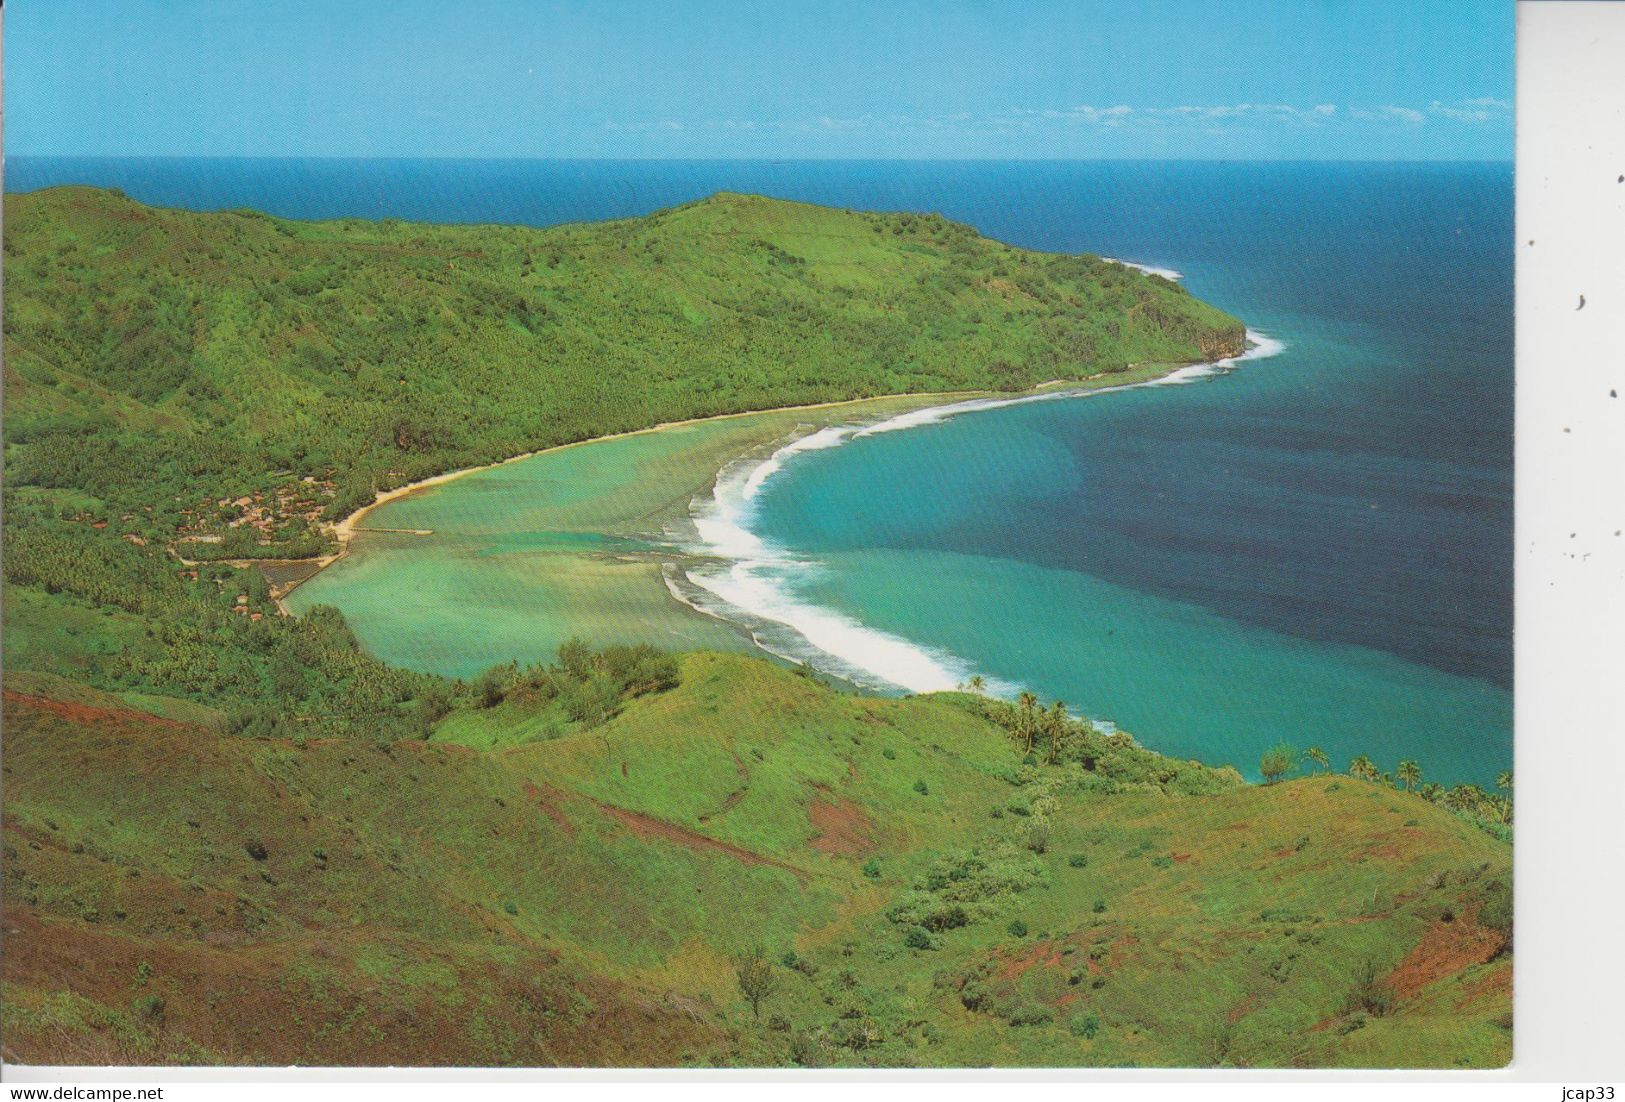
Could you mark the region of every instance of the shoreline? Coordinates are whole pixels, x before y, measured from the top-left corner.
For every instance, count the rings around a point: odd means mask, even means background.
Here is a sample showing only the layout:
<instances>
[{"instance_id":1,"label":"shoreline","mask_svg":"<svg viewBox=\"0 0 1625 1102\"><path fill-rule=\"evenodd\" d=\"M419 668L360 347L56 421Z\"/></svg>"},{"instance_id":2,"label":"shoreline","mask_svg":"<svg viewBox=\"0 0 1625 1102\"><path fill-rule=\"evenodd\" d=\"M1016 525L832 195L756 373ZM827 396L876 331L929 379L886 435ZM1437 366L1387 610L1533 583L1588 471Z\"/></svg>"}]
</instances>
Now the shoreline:
<instances>
[{"instance_id":1,"label":"shoreline","mask_svg":"<svg viewBox=\"0 0 1625 1102\"><path fill-rule=\"evenodd\" d=\"M1273 355L1280 345L1267 336L1247 328L1241 353L1216 360L1129 365L1125 372L1098 372L1075 379L1054 379L1014 394L983 390L966 390L905 393L764 408L675 420L528 451L488 463L450 470L377 493L374 499L326 528L338 547L327 554L301 559L244 559L231 564L245 567L274 562L282 565L307 564L311 570L271 596L281 616L295 615L285 601L302 586L350 554L356 534L373 530L361 526L366 517L383 506L470 475L573 448L648 435L684 427L779 414L824 411L890 402L919 402L918 408L882 419L876 425L927 413L926 423L941 418L940 410L960 411L958 407L993 408L1014 403L1079 397L1118 389L1182 382L1227 370L1240 360ZM758 649L778 653L762 645L748 627L712 613L678 597L667 584L662 586L670 598L689 611L709 619L719 619L744 632ZM1157 368L1154 374L1128 382L1113 382L1113 378L1149 367ZM739 456L712 474L708 488L714 492L717 479Z\"/></svg>"},{"instance_id":2,"label":"shoreline","mask_svg":"<svg viewBox=\"0 0 1625 1102\"><path fill-rule=\"evenodd\" d=\"M1076 388L1108 377L1111 373L1102 372L1074 380L1051 380L1010 396L993 391L975 390L901 393L749 410L682 419L533 450L488 463L447 471L377 493L374 500L328 526L326 531L337 543L336 551L306 558L215 560L246 568L268 563L313 565L313 569L273 598L282 615L294 615L283 603L290 594L348 555L357 533L380 530L359 527L363 519L373 511L391 503L474 474L569 449L667 431L683 427L776 414L819 411L884 402L921 400L921 409L937 408L932 404L945 399L944 406L958 401L997 400L1021 401L1045 396L1062 388ZM1199 361L1169 365L1167 372L1154 378L1164 378L1194 366L1208 366Z\"/></svg>"},{"instance_id":3,"label":"shoreline","mask_svg":"<svg viewBox=\"0 0 1625 1102\"><path fill-rule=\"evenodd\" d=\"M953 690L972 676L985 676L992 694L1012 696L1018 687L981 672L966 658L873 626L852 615L798 599L786 586L788 578L804 572L810 563L792 550L773 546L756 535L749 526L750 501L794 454L842 446L865 436L938 424L961 414L1045 401L1090 397L1122 390L1184 384L1229 373L1242 361L1272 357L1284 349L1285 343L1249 328L1243 352L1211 362L1179 364L1145 378L1080 388L1076 382L1014 395L966 398L895 415L869 425L828 427L787 442L766 455L741 456L717 472L708 501L697 501L693 517L699 541L696 554L711 564L676 568L683 581L668 573L665 585L674 598L698 612L734 625L770 654L879 691L926 692Z\"/></svg>"}]
</instances>

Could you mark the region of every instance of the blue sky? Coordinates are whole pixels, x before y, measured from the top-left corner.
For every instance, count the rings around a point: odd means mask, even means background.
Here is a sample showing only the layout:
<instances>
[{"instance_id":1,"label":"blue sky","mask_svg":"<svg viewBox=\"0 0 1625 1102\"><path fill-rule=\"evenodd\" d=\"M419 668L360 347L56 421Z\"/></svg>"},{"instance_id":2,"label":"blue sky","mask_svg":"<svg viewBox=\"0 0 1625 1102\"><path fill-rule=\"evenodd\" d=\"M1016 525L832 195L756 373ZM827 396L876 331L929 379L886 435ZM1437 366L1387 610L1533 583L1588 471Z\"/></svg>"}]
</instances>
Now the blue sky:
<instances>
[{"instance_id":1,"label":"blue sky","mask_svg":"<svg viewBox=\"0 0 1625 1102\"><path fill-rule=\"evenodd\" d=\"M1512 0L1435 0L1399 3L1253 0L836 3L816 0L527 2L516 0L13 0L6 10L6 140L10 154L131 155L755 158L810 157L1182 157L1236 159L1509 159L1512 151Z\"/></svg>"}]
</instances>

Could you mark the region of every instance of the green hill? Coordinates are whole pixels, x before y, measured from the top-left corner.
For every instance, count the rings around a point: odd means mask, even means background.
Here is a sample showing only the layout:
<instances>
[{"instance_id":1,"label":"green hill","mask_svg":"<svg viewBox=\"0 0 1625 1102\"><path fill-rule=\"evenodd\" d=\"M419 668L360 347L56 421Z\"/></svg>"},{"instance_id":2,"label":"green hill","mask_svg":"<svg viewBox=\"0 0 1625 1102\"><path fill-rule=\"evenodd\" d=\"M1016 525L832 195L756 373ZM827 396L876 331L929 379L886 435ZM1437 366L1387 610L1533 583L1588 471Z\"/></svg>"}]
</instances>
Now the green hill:
<instances>
[{"instance_id":1,"label":"green hill","mask_svg":"<svg viewBox=\"0 0 1625 1102\"><path fill-rule=\"evenodd\" d=\"M585 1064L1488 1066L1508 1060L1511 964L1505 927L1510 848L1422 798L1351 778L1321 775L1268 787L1140 750L1124 737L1088 736L1058 766L1028 765L976 698L872 699L845 695L761 660L699 653L682 659L680 686L638 698L598 729L483 754L451 743L233 739L37 679L6 692L6 1044L21 1060ZM758 1020L739 992L734 962L760 945L773 983Z\"/></svg>"},{"instance_id":2,"label":"green hill","mask_svg":"<svg viewBox=\"0 0 1625 1102\"><path fill-rule=\"evenodd\" d=\"M1510 1050L1509 844L1469 819L1479 797L1432 801L1375 781L1320 774L1262 788L1073 722L1029 756L1021 710L964 693L895 700L848 695L761 659L567 646L554 667L500 668L466 683L392 668L363 653L334 609L281 617L262 573L212 559L305 555L327 545L320 523L412 478L555 444L689 416L883 393L1023 387L1239 352L1243 326L1169 283L1100 260L1013 250L934 216L857 214L729 194L632 221L541 229L276 220L250 212L198 214L144 207L112 192L70 188L6 198L4 1040L8 1060L131 1063L1481 1066L1504 1064Z\"/></svg>"},{"instance_id":3,"label":"green hill","mask_svg":"<svg viewBox=\"0 0 1625 1102\"><path fill-rule=\"evenodd\" d=\"M338 515L371 500L375 488L563 443L695 416L883 394L981 388L1014 390L1146 362L1212 359L1242 349L1242 324L1167 281L1091 257L1042 254L1002 245L937 216L856 213L730 193L633 220L549 228L287 221L252 212L197 213L148 207L106 190L59 188L5 197L7 464L10 486L41 491L147 538L168 538L178 526L227 532L215 501L259 493L266 502L266 534L279 543L307 543L300 501Z\"/></svg>"}]
</instances>

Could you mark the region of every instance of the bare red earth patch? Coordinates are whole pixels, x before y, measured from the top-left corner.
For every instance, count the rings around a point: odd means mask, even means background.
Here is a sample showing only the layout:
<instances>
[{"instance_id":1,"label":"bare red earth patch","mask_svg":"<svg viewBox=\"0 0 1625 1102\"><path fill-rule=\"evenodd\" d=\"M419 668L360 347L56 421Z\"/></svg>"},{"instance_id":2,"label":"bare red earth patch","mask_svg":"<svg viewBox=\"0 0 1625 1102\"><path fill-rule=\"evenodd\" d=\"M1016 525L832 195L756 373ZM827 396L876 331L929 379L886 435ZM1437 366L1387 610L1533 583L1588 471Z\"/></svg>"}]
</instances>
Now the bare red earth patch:
<instances>
[{"instance_id":1,"label":"bare red earth patch","mask_svg":"<svg viewBox=\"0 0 1625 1102\"><path fill-rule=\"evenodd\" d=\"M1399 997L1408 999L1435 982L1456 974L1467 968L1493 959L1503 946L1504 936L1497 931L1478 925L1474 915L1463 915L1450 922L1437 920L1430 924L1422 938L1387 978L1387 982Z\"/></svg>"},{"instance_id":2,"label":"bare red earth patch","mask_svg":"<svg viewBox=\"0 0 1625 1102\"><path fill-rule=\"evenodd\" d=\"M110 709L23 693L6 689L3 694L6 703L45 712L79 725L88 726L111 722L134 723L176 730L196 730L190 725L132 709Z\"/></svg>"},{"instance_id":3,"label":"bare red earth patch","mask_svg":"<svg viewBox=\"0 0 1625 1102\"><path fill-rule=\"evenodd\" d=\"M672 843L696 850L709 850L721 853L749 866L777 868L790 873L804 884L810 880L811 874L806 870L676 824L583 796L587 800L628 827L634 835L643 840L658 840Z\"/></svg>"},{"instance_id":4,"label":"bare red earth patch","mask_svg":"<svg viewBox=\"0 0 1625 1102\"><path fill-rule=\"evenodd\" d=\"M858 806L850 801L823 793L808 806L809 819L818 833L807 843L812 849L833 856L858 856L872 851L875 847L873 824Z\"/></svg>"},{"instance_id":5,"label":"bare red earth patch","mask_svg":"<svg viewBox=\"0 0 1625 1102\"><path fill-rule=\"evenodd\" d=\"M1457 1010L1464 1010L1480 1001L1501 998L1511 1000L1513 975L1511 967L1491 970L1472 981L1463 985L1462 994L1455 1004Z\"/></svg>"},{"instance_id":6,"label":"bare red earth patch","mask_svg":"<svg viewBox=\"0 0 1625 1102\"><path fill-rule=\"evenodd\" d=\"M999 966L993 977L1001 981L1014 981L1032 968L1039 967L1059 969L1063 967L1062 955L1065 943L1060 942L1044 941L1008 955L998 954Z\"/></svg>"},{"instance_id":7,"label":"bare red earth patch","mask_svg":"<svg viewBox=\"0 0 1625 1102\"><path fill-rule=\"evenodd\" d=\"M563 792L550 786L526 782L522 787L526 796L535 801L538 807L568 836L574 837L577 832L575 825L567 818L557 803L566 796Z\"/></svg>"}]
</instances>

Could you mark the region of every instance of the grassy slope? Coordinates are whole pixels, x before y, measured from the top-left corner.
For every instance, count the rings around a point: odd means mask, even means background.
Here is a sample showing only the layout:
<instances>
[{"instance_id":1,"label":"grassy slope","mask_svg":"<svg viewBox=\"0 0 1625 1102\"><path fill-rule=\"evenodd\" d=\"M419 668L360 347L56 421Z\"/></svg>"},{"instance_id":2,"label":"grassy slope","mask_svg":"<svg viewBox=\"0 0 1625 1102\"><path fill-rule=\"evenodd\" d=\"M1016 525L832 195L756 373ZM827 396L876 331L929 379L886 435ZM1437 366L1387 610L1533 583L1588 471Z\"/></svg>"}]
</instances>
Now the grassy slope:
<instances>
[{"instance_id":1,"label":"grassy slope","mask_svg":"<svg viewBox=\"0 0 1625 1102\"><path fill-rule=\"evenodd\" d=\"M1187 765L1214 794L1182 797L1134 782L1138 751L1109 752L1095 770L1019 768L1005 735L952 696L883 701L842 695L762 661L702 653L685 657L680 688L636 701L601 729L484 754L445 744L225 739L42 679L7 686L5 1044L19 1059L505 1063L1168 1064L1500 1064L1509 1057L1510 957L1474 918L1491 881L1508 874L1510 849L1422 799L1341 776L1257 788ZM910 949L888 910L969 887L974 922ZM729 957L760 941L776 961L794 952L758 1027L734 986ZM1396 997L1385 1018L1345 1013L1357 969L1369 960ZM1053 844L1040 856L1021 845L1033 820L1014 809L1047 813ZM976 854L981 873L932 880Z\"/></svg>"}]
</instances>

